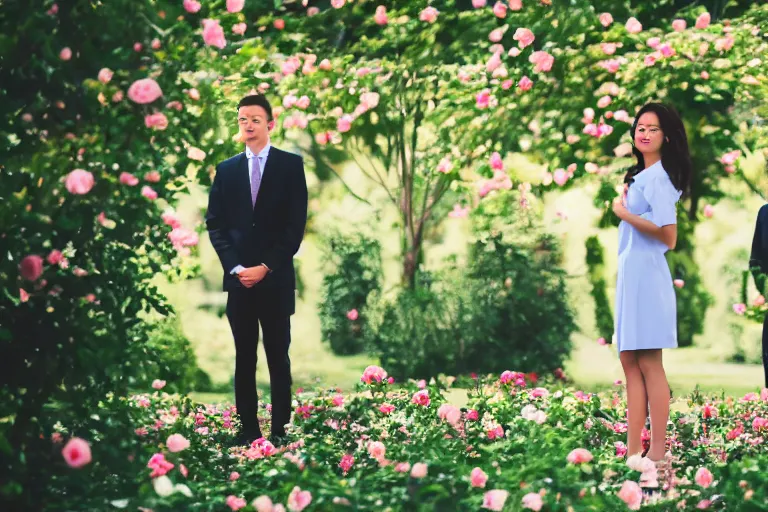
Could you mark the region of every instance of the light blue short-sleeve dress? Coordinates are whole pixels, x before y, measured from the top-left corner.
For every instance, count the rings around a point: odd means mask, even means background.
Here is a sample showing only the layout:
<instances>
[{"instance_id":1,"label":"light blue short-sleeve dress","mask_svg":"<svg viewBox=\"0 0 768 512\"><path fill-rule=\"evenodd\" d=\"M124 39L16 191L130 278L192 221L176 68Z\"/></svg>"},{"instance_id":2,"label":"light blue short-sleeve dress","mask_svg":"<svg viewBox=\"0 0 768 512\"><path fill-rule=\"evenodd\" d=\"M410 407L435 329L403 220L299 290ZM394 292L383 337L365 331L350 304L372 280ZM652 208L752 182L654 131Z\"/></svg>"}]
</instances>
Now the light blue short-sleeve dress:
<instances>
[{"instance_id":1,"label":"light blue short-sleeve dress","mask_svg":"<svg viewBox=\"0 0 768 512\"><path fill-rule=\"evenodd\" d=\"M665 256L668 247L661 241L639 231L627 222L622 221L619 226L619 248L616 298L615 338L619 352L627 350L660 349L677 347L676 297L671 274ZM676 224L676 205L682 194L674 186L660 161L635 176L627 194L627 208L630 212L651 221L658 226Z\"/></svg>"}]
</instances>

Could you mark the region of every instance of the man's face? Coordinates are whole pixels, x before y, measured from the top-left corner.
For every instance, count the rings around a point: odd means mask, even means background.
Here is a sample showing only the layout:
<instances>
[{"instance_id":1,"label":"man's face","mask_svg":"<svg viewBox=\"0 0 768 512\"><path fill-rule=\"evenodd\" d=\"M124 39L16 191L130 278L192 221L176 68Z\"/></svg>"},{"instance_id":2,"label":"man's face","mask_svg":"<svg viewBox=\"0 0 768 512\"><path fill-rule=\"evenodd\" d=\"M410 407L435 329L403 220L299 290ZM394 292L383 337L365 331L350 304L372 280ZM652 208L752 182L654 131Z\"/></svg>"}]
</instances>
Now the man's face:
<instances>
[{"instance_id":1,"label":"man's face","mask_svg":"<svg viewBox=\"0 0 768 512\"><path fill-rule=\"evenodd\" d=\"M266 144L271 130L274 125L274 121L269 121L266 110L260 106L253 105L240 107L238 114L238 123L242 141L247 145L253 145L260 146Z\"/></svg>"}]
</instances>

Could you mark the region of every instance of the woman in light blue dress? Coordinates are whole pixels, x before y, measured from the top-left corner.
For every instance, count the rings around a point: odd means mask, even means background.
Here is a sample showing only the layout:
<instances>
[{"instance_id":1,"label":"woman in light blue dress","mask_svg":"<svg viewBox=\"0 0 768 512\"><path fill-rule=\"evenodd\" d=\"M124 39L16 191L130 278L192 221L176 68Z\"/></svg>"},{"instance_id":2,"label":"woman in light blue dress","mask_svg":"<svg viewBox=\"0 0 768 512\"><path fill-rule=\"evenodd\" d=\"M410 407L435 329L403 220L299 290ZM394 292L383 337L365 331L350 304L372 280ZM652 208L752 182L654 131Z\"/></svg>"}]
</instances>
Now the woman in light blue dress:
<instances>
[{"instance_id":1,"label":"woman in light blue dress","mask_svg":"<svg viewBox=\"0 0 768 512\"><path fill-rule=\"evenodd\" d=\"M639 111L632 126L633 152L637 159L637 166L629 171L625 179L625 193L614 201L613 210L620 219L615 336L626 380L628 409L628 457L642 452L641 434L650 407L651 441L647 456L654 461L663 460L666 450L666 427L669 416L670 391L662 361L662 349L677 347L676 299L672 278L665 256L667 250L674 249L677 241L676 204L689 186L692 169L686 133L680 117L672 107L650 102Z\"/></svg>"}]
</instances>

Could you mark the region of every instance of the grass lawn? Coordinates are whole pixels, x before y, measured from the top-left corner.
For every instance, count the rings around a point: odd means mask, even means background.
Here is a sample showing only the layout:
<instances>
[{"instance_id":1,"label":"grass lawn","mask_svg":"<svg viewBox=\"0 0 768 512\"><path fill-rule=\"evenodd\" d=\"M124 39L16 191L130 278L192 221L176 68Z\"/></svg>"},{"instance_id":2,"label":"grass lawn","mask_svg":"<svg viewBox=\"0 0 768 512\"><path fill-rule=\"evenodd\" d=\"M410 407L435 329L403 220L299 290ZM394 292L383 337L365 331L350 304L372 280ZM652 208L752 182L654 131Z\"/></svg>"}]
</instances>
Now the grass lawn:
<instances>
[{"instance_id":1,"label":"grass lawn","mask_svg":"<svg viewBox=\"0 0 768 512\"><path fill-rule=\"evenodd\" d=\"M723 269L729 263L745 265L735 253L749 249L754 223L754 215L761 204L759 198L749 197L741 202L730 200L717 205L714 217L701 223L697 231L697 255L705 283L716 302L708 312L704 334L698 337L696 347L666 351L665 356L668 376L676 395L683 395L698 385L704 390L739 394L756 389L763 384L762 366L755 364L730 364L725 361L733 353L735 343L740 343L753 362L758 360L761 327L734 317L729 311L737 292ZM579 387L589 390L604 389L623 376L614 348L596 345L595 339L593 303L587 286L584 239L597 232L606 249L609 283L615 274L616 230L599 230L594 227L598 212L592 205L593 183L581 187L548 195L544 204L545 219L551 230L561 236L565 252L565 266L571 277L569 285L580 331L574 335L575 350L565 369ZM210 374L215 383L226 386L232 376L234 364L234 347L226 317L217 315L227 297L220 289L221 268L207 237L202 235L200 245L203 278L173 284L159 283L162 290L179 311L185 333L195 348L201 367ZM376 362L366 356L340 357L335 355L320 341L320 323L317 311L322 273L318 238L311 234L305 240L298 256L306 289L293 320L291 359L296 386L338 386L345 390L353 388L365 366ZM325 186L321 197L310 205L315 212L314 226L338 226L342 229L374 229L384 245L386 286L396 285L400 271L395 214L390 207L374 208L363 204L345 194L339 183ZM439 245L428 247L427 265L437 265L447 254L463 252L467 226L464 220L449 219L446 223ZM370 185L353 166L346 166L343 174L354 191L369 198L374 205L384 204L382 193ZM199 222L206 203L205 195L197 190L182 201L178 213L189 223ZM268 377L263 349L260 345L257 377L260 387L267 389ZM230 394L197 394L195 398L215 401L232 400ZM557 216L558 212L568 217L564 220Z\"/></svg>"}]
</instances>

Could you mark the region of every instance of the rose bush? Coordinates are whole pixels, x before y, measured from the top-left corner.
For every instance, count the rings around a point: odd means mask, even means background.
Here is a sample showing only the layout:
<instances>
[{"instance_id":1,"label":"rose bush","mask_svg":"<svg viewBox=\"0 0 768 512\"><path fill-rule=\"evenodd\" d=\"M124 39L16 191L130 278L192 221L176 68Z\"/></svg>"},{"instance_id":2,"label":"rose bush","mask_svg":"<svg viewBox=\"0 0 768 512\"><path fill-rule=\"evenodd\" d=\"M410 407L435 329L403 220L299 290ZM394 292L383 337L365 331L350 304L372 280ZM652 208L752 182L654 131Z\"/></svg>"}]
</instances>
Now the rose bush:
<instances>
[{"instance_id":1,"label":"rose bush","mask_svg":"<svg viewBox=\"0 0 768 512\"><path fill-rule=\"evenodd\" d=\"M236 426L230 406L206 406L162 392L144 393L105 403L99 413L109 418L118 411L129 420L130 432L107 432L97 429L79 432L76 442L67 424L58 424L48 443L58 459L49 466L53 477L46 504L55 508L149 508L153 510L320 510L404 510L414 507L505 510L543 510L565 508L576 510L637 510L641 505L651 510L748 509L766 501L768 466L768 389L736 398L721 399L695 394L687 399L686 411L672 413L668 444L673 457L661 470L626 458L624 401L621 389L595 394L564 387L549 378L533 381L530 375L510 371L478 379L465 407L450 406L441 392L453 379L419 383L392 384L383 369L370 367L355 393L349 395L330 389L297 394L289 445L278 448L262 438L245 448L226 448ZM107 477L113 485L100 485ZM124 455L108 458L113 451Z\"/></svg>"}]
</instances>

